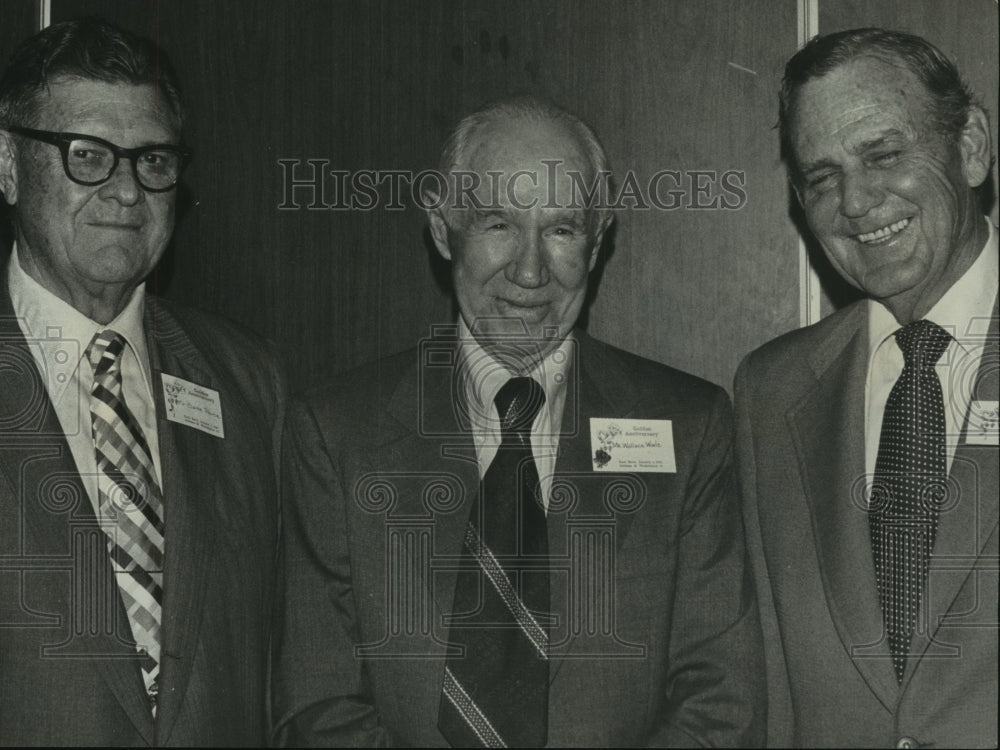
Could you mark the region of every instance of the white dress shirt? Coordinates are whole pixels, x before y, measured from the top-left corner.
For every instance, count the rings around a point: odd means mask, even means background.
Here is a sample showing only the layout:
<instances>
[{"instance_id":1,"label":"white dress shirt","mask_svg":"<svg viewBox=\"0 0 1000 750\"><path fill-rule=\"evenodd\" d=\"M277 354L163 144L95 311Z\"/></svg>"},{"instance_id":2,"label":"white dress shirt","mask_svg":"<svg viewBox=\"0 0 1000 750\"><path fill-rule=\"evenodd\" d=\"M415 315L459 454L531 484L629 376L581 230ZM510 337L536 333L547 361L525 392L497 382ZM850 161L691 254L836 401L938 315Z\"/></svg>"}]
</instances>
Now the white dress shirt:
<instances>
[{"instance_id":1,"label":"white dress shirt","mask_svg":"<svg viewBox=\"0 0 1000 750\"><path fill-rule=\"evenodd\" d=\"M460 343L458 359L462 395L473 433L480 476L484 477L502 442L499 417L494 402L497 393L512 378L519 375L508 370L483 349L460 318L459 327ZM559 445L559 435L567 392L568 378L571 374L575 341L570 334L559 346L547 354L526 376L534 378L544 390L546 401L533 422L531 434L532 450L540 480L544 505L547 511Z\"/></svg>"},{"instance_id":2,"label":"white dress shirt","mask_svg":"<svg viewBox=\"0 0 1000 750\"><path fill-rule=\"evenodd\" d=\"M941 383L945 407L947 464L950 469L970 405L972 390L971 386L978 373L986 341L986 336L997 297L998 283L998 241L996 228L987 220L989 236L982 252L961 278L951 287L925 316L951 334L953 339L935 367ZM865 448L867 485L870 490L876 463L883 416L889 393L902 372L904 358L893 334L901 327L889 310L879 302L869 301L869 359L866 398Z\"/></svg>"},{"instance_id":3,"label":"white dress shirt","mask_svg":"<svg viewBox=\"0 0 1000 750\"><path fill-rule=\"evenodd\" d=\"M127 305L117 317L107 325L98 324L46 289L26 273L21 267L15 243L8 266L8 283L14 311L62 428L84 486L98 517L98 475L90 412L90 393L94 372L85 352L95 333L110 328L122 335L127 343L122 356L123 392L126 404L141 426L152 456L158 484L162 485L156 418L148 353L143 329L144 285L138 286ZM110 486L110 480L102 476L102 480Z\"/></svg>"}]
</instances>

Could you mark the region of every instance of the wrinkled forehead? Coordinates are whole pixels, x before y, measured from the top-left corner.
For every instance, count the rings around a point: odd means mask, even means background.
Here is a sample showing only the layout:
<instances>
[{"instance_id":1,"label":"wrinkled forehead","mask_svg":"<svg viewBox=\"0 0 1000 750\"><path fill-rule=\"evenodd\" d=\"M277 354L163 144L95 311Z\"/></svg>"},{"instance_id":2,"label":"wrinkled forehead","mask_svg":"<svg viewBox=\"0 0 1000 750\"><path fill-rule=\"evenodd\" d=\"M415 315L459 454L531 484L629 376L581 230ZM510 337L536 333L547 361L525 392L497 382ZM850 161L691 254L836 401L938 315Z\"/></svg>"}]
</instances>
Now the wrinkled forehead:
<instances>
[{"instance_id":1,"label":"wrinkled forehead","mask_svg":"<svg viewBox=\"0 0 1000 750\"><path fill-rule=\"evenodd\" d=\"M70 129L74 122L129 120L140 120L174 136L180 136L180 126L170 100L159 86L149 83L110 82L93 78L63 75L53 79L34 95L34 123L43 129Z\"/></svg>"},{"instance_id":2,"label":"wrinkled forehead","mask_svg":"<svg viewBox=\"0 0 1000 750\"><path fill-rule=\"evenodd\" d=\"M821 76L810 80L801 86L795 98L791 121L793 140L805 140L817 130L837 130L851 123L871 117L880 116L909 122L914 128L931 124L931 99L922 82L903 62L872 56L863 56L847 61Z\"/></svg>"},{"instance_id":3,"label":"wrinkled forehead","mask_svg":"<svg viewBox=\"0 0 1000 750\"><path fill-rule=\"evenodd\" d=\"M586 207L580 198L590 190L595 177L594 171L583 145L576 134L564 124L537 118L522 117L514 119L507 118L484 126L471 136L464 161L451 177L455 192L473 193L481 204L498 205L511 210L534 208L549 210Z\"/></svg>"},{"instance_id":4,"label":"wrinkled forehead","mask_svg":"<svg viewBox=\"0 0 1000 750\"><path fill-rule=\"evenodd\" d=\"M555 175L564 176L567 171L581 172L588 176L592 169L584 145L578 136L567 124L544 118L525 116L503 117L485 124L470 134L465 161L461 167L482 174L499 171L511 174L521 170L528 170L537 173L540 180Z\"/></svg>"}]
</instances>

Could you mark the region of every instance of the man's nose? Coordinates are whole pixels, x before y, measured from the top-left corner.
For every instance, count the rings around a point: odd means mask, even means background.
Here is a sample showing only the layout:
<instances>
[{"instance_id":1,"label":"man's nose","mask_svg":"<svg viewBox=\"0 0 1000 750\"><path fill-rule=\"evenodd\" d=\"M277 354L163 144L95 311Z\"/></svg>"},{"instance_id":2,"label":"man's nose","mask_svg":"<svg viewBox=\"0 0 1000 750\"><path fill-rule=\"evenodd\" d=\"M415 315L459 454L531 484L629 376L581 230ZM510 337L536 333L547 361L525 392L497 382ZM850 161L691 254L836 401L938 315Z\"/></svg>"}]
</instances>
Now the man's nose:
<instances>
[{"instance_id":1,"label":"man's nose","mask_svg":"<svg viewBox=\"0 0 1000 750\"><path fill-rule=\"evenodd\" d=\"M121 158L106 182L100 186L100 194L102 198L116 200L123 205L135 205L143 198L144 190L138 182L134 172L133 163L128 158Z\"/></svg>"},{"instance_id":2,"label":"man's nose","mask_svg":"<svg viewBox=\"0 0 1000 750\"><path fill-rule=\"evenodd\" d=\"M844 216L850 218L860 218L873 208L881 204L884 199L884 193L877 181L867 170L862 169L854 171L845 172L841 181L841 211Z\"/></svg>"},{"instance_id":3,"label":"man's nose","mask_svg":"<svg viewBox=\"0 0 1000 750\"><path fill-rule=\"evenodd\" d=\"M549 281L549 273L545 260L543 243L538 231L526 231L519 236L516 255L506 267L506 277L511 282L525 288L533 288L544 286Z\"/></svg>"}]
</instances>

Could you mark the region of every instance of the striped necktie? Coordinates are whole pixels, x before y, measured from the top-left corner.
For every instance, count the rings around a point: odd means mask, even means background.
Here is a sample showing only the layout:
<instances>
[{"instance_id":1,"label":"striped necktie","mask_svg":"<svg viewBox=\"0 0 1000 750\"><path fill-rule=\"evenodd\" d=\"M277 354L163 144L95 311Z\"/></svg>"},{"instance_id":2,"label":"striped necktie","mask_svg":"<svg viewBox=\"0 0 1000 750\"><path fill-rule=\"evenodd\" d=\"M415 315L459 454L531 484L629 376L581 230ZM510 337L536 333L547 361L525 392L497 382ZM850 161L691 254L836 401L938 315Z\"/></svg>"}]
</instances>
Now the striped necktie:
<instances>
[{"instance_id":1,"label":"striped necktie","mask_svg":"<svg viewBox=\"0 0 1000 750\"><path fill-rule=\"evenodd\" d=\"M942 389L935 365L949 345L952 336L931 321L918 320L900 329L895 335L904 356L904 367L888 398L884 413L869 508L869 519L876 579L897 682L902 682L936 533L940 509L946 494L945 416Z\"/></svg>"},{"instance_id":2,"label":"striped necktie","mask_svg":"<svg viewBox=\"0 0 1000 750\"><path fill-rule=\"evenodd\" d=\"M456 581L449 643L462 649L462 654L447 658L437 726L453 747L476 746L541 746L546 743L548 710L548 635L545 618L549 611L549 562L545 510L540 498L539 480L530 442L531 426L546 397L541 387L533 378L513 378L500 389L495 401L501 424L502 443L483 479L479 518L470 517L464 540L463 563Z\"/></svg>"},{"instance_id":3,"label":"striped necktie","mask_svg":"<svg viewBox=\"0 0 1000 750\"><path fill-rule=\"evenodd\" d=\"M140 655L143 678L155 717L161 638L162 577L164 548L163 502L150 451L141 427L125 403L122 387L121 358L126 342L118 332L109 329L96 333L85 353L94 369L90 406L98 472L100 521L108 539L108 548L137 649Z\"/></svg>"}]
</instances>

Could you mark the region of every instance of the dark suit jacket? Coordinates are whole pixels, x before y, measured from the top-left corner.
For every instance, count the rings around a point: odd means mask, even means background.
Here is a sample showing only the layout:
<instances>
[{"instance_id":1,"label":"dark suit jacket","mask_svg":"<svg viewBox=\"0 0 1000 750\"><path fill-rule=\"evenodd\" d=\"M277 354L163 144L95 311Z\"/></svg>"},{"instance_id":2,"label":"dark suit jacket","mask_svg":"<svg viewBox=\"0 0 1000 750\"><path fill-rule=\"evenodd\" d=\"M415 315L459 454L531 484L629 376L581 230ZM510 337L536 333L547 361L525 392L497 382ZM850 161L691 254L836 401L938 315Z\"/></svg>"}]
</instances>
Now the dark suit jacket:
<instances>
[{"instance_id":1,"label":"dark suit jacket","mask_svg":"<svg viewBox=\"0 0 1000 750\"><path fill-rule=\"evenodd\" d=\"M0 746L33 745L257 745L266 742L266 664L278 516L274 448L283 415L284 387L273 361L256 341L231 324L147 296L145 320L158 418L165 512L163 635L158 712L154 728L127 620L113 576L106 547L68 445L13 313L5 282L0 293L0 651ZM166 420L160 374L174 375L219 391L225 424L224 440Z\"/></svg>"},{"instance_id":2,"label":"dark suit jacket","mask_svg":"<svg viewBox=\"0 0 1000 750\"><path fill-rule=\"evenodd\" d=\"M865 303L860 301L813 326L779 338L748 356L736 377L737 451L748 539L760 601L766 648L769 701L769 744L799 746L892 746L906 736L927 747L995 746L997 742L997 594L998 448L960 443L948 478L952 501L943 509L920 614L921 630L915 634L902 687L896 683L882 626L865 501L864 419L868 321ZM974 399L997 399L997 325L995 312L974 393ZM972 385L960 363L953 363L952 376Z\"/></svg>"},{"instance_id":3,"label":"dark suit jacket","mask_svg":"<svg viewBox=\"0 0 1000 750\"><path fill-rule=\"evenodd\" d=\"M552 610L560 619L551 631L550 745L751 744L762 742L762 697L759 630L731 474L731 418L727 395L718 387L578 334L578 363L570 380L548 522L552 562ZM436 725L448 636L441 615L451 610L455 572L471 504L478 499L479 474L471 435L453 400L454 340L391 358L341 378L289 412L285 469L290 494L286 499L282 624L276 636L274 718L279 743L445 745ZM589 417L672 419L677 473L607 474L593 472Z\"/></svg>"}]
</instances>

